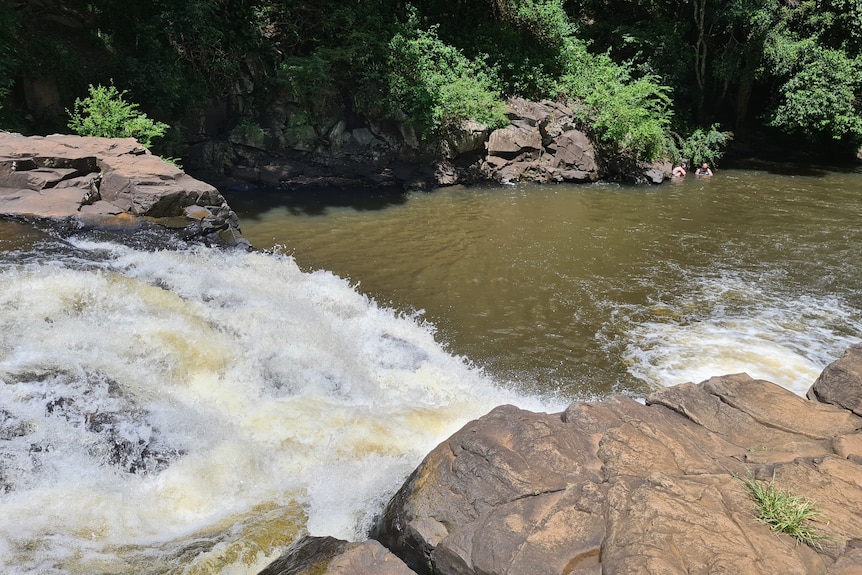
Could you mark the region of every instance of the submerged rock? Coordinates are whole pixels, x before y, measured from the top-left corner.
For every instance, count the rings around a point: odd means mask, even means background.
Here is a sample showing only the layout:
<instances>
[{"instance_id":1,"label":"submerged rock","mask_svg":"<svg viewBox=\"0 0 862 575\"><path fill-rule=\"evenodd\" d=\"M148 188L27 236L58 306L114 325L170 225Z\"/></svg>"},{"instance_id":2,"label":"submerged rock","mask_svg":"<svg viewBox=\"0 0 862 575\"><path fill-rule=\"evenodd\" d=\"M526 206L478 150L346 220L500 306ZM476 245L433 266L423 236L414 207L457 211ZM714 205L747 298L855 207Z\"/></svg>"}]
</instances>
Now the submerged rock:
<instances>
[{"instance_id":1,"label":"submerged rock","mask_svg":"<svg viewBox=\"0 0 862 575\"><path fill-rule=\"evenodd\" d=\"M188 175L184 171L152 154L132 138L114 139L67 135L31 136L0 132L0 216L25 220L65 222L75 226L106 228L153 224L181 231L183 237L217 245L248 247L248 242L242 237L235 214L217 189Z\"/></svg>"}]
</instances>

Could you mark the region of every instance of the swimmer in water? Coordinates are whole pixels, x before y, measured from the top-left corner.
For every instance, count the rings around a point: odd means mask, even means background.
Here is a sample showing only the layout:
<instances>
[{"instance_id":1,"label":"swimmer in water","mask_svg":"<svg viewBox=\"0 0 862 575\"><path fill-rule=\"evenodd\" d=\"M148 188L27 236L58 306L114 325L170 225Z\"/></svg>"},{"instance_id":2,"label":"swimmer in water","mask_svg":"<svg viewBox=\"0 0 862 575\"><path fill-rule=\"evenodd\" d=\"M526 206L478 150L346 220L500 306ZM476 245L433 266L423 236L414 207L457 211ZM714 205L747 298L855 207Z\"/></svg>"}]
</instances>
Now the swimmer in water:
<instances>
[{"instance_id":1,"label":"swimmer in water","mask_svg":"<svg viewBox=\"0 0 862 575\"><path fill-rule=\"evenodd\" d=\"M714 174L709 167L708 163L704 162L701 166L695 173L699 176L711 176Z\"/></svg>"}]
</instances>

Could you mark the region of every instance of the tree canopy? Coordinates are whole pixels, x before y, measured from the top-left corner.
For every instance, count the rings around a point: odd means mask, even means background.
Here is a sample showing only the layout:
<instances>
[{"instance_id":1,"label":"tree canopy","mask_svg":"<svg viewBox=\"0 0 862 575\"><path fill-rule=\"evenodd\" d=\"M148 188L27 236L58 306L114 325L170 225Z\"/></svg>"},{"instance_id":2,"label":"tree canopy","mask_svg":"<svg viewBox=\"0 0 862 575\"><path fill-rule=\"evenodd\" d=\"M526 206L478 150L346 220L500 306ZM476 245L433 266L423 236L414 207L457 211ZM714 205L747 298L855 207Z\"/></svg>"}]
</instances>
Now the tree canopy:
<instances>
[{"instance_id":1,"label":"tree canopy","mask_svg":"<svg viewBox=\"0 0 862 575\"><path fill-rule=\"evenodd\" d=\"M862 4L856 0L443 0L412 2L393 0L113 0L0 0L0 127L30 132L66 124L68 117L33 117L23 106L33 70L56 79L62 112L93 85L116 85L151 115L179 128L184 117L212 98L229 100L238 115L269 104L276 95L286 93L312 116L336 104L360 117L411 122L424 137L433 138L464 118L496 126L504 122L502 103L506 97L549 98L576 104L597 142L644 159L678 155L705 142L717 142L716 135L733 131L738 139L762 132L848 153L862 143Z\"/></svg>"}]
</instances>

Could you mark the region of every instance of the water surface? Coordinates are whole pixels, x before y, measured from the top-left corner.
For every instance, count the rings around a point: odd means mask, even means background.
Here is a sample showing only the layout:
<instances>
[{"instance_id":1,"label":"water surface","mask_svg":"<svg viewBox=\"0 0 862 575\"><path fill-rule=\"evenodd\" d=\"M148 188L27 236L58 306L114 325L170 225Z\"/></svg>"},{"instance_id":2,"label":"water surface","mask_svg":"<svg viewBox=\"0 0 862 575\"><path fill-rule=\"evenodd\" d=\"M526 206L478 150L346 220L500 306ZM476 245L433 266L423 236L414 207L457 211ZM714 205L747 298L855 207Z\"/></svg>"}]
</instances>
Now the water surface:
<instances>
[{"instance_id":1,"label":"water surface","mask_svg":"<svg viewBox=\"0 0 862 575\"><path fill-rule=\"evenodd\" d=\"M789 173L723 170L710 180L690 179L657 187L577 186L453 188L407 195L327 193L310 198L278 191L231 196L246 235L262 250L253 253L181 246L149 237L144 230L122 237L87 231L67 237L15 223L0 225L0 572L20 574L255 574L304 533L360 540L374 516L427 452L466 422L505 402L540 411L560 411L569 400L618 392L641 396L656 387L742 370L803 393L822 369L862 336L861 174L828 170Z\"/></svg>"},{"instance_id":2,"label":"water surface","mask_svg":"<svg viewBox=\"0 0 862 575\"><path fill-rule=\"evenodd\" d=\"M240 213L242 230L256 247L280 249L294 256L303 269L328 269L358 285L361 291L400 310L422 310L425 318L439 328L439 339L454 353L465 355L497 378L525 388L579 399L621 392L641 395L658 386L694 381L725 373L747 372L804 393L822 369L862 334L862 250L862 174L858 172L771 165L767 169L721 170L711 179L692 177L658 186L570 185L456 188L391 197L379 196L366 205L358 195L328 193L316 198L281 192L250 209L241 197L228 196Z\"/></svg>"}]
</instances>

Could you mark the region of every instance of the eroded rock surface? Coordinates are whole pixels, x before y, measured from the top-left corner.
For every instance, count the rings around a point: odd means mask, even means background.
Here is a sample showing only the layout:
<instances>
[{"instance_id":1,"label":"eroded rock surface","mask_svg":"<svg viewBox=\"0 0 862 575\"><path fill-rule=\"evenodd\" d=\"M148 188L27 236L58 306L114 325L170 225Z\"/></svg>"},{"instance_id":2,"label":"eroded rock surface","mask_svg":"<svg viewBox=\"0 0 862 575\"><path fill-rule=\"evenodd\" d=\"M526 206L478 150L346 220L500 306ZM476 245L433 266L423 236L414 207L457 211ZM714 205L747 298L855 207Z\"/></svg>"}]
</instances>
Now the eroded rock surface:
<instances>
[{"instance_id":1,"label":"eroded rock surface","mask_svg":"<svg viewBox=\"0 0 862 575\"><path fill-rule=\"evenodd\" d=\"M824 371L809 393L812 398L835 398L834 404L802 398L774 384L742 374L715 377L699 384L686 384L657 391L644 404L627 397L573 404L562 414L533 413L505 405L468 424L428 455L389 504L373 535L418 573L504 575L668 574L861 573L862 564L862 418L852 410L862 396L861 348L855 348ZM824 538L813 544L801 543L789 535L777 533L756 519L755 506L742 479L774 481L776 487L813 501L822 514L810 524Z\"/></svg>"},{"instance_id":2,"label":"eroded rock surface","mask_svg":"<svg viewBox=\"0 0 862 575\"><path fill-rule=\"evenodd\" d=\"M52 220L90 226L126 226L144 222L184 229L186 237L221 245L248 246L241 235L236 216L217 189L188 175L180 169L152 154L132 138L114 139L67 135L31 136L0 132L0 215L29 220Z\"/></svg>"}]
</instances>

